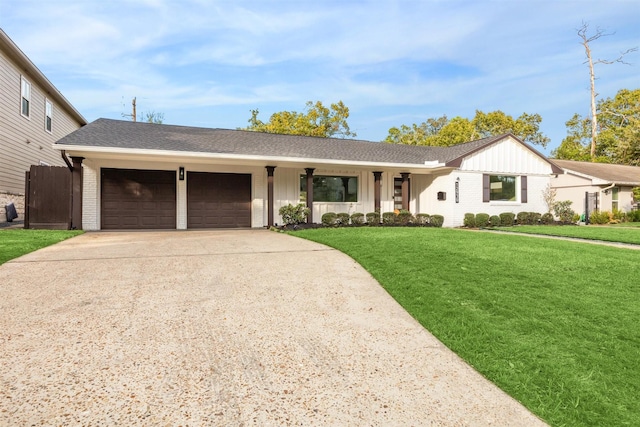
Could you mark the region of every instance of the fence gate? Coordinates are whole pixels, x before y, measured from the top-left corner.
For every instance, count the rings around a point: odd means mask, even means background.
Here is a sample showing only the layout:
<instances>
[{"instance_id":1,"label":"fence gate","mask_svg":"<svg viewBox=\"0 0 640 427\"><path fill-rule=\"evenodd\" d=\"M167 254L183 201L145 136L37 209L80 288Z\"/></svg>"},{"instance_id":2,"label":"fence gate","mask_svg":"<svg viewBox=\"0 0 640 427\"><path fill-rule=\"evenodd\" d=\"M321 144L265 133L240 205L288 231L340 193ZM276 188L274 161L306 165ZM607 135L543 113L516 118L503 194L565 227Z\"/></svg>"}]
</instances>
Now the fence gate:
<instances>
[{"instance_id":1,"label":"fence gate","mask_svg":"<svg viewBox=\"0 0 640 427\"><path fill-rule=\"evenodd\" d=\"M590 192L585 192L585 223L588 224L589 222L589 217L592 212L598 211L598 192L588 193Z\"/></svg>"},{"instance_id":2,"label":"fence gate","mask_svg":"<svg viewBox=\"0 0 640 427\"><path fill-rule=\"evenodd\" d=\"M25 215L24 228L39 229L71 229L71 210L72 196L71 187L72 179L70 170L65 167L57 167L32 165L26 173L25 180Z\"/></svg>"}]
</instances>

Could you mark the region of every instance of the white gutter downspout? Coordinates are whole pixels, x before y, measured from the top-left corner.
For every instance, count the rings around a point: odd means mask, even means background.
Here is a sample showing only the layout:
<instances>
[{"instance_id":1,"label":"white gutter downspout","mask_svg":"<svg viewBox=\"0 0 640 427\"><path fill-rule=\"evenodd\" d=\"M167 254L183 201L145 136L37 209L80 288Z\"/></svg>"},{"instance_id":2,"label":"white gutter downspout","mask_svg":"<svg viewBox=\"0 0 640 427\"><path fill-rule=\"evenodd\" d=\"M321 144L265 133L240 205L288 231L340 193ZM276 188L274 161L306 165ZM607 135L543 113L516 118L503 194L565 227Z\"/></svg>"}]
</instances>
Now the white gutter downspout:
<instances>
[{"instance_id":1,"label":"white gutter downspout","mask_svg":"<svg viewBox=\"0 0 640 427\"><path fill-rule=\"evenodd\" d=\"M612 183L611 185L607 187L600 190L602 192L606 194L608 194L608 190L613 188L616 187L616 183Z\"/></svg>"}]
</instances>

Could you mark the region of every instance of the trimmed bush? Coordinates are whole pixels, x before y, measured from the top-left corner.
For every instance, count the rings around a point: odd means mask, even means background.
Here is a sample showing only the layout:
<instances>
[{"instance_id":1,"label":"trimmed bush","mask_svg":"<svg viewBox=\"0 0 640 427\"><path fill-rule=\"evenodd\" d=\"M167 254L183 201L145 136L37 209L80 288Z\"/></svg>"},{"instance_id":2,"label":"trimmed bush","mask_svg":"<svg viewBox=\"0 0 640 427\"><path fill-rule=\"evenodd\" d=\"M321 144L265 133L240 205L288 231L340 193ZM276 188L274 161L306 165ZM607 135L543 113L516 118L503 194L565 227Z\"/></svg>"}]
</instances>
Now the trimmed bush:
<instances>
[{"instance_id":1,"label":"trimmed bush","mask_svg":"<svg viewBox=\"0 0 640 427\"><path fill-rule=\"evenodd\" d=\"M359 212L356 212L351 215L351 224L354 225L362 225L364 222L365 215L364 214Z\"/></svg>"},{"instance_id":2,"label":"trimmed bush","mask_svg":"<svg viewBox=\"0 0 640 427\"><path fill-rule=\"evenodd\" d=\"M492 215L489 220L489 223L491 227L498 227L501 225L501 221L499 216L497 215Z\"/></svg>"},{"instance_id":3,"label":"trimmed bush","mask_svg":"<svg viewBox=\"0 0 640 427\"><path fill-rule=\"evenodd\" d=\"M477 227L487 227L489 223L490 215L485 213L477 213L475 217Z\"/></svg>"},{"instance_id":4,"label":"trimmed bush","mask_svg":"<svg viewBox=\"0 0 640 427\"><path fill-rule=\"evenodd\" d=\"M531 212L530 214L530 218L531 224L537 225L538 224L541 222L541 214L536 212Z\"/></svg>"},{"instance_id":5,"label":"trimmed bush","mask_svg":"<svg viewBox=\"0 0 640 427\"><path fill-rule=\"evenodd\" d=\"M541 216L541 223L547 225L553 224L554 222L554 218L552 214L548 212Z\"/></svg>"},{"instance_id":6,"label":"trimmed bush","mask_svg":"<svg viewBox=\"0 0 640 427\"><path fill-rule=\"evenodd\" d=\"M515 214L511 212L504 212L500 214L501 226L505 226L508 227L513 226L515 217Z\"/></svg>"},{"instance_id":7,"label":"trimmed bush","mask_svg":"<svg viewBox=\"0 0 640 427\"><path fill-rule=\"evenodd\" d=\"M423 226L424 226L428 225L430 220L430 216L429 214L419 213L415 215L416 224Z\"/></svg>"},{"instance_id":8,"label":"trimmed bush","mask_svg":"<svg viewBox=\"0 0 640 427\"><path fill-rule=\"evenodd\" d=\"M375 226L380 225L380 221L381 217L379 212L371 212L366 214L366 220L367 224L371 226Z\"/></svg>"},{"instance_id":9,"label":"trimmed bush","mask_svg":"<svg viewBox=\"0 0 640 427\"><path fill-rule=\"evenodd\" d=\"M399 210L401 211L397 214L396 221L398 224L406 226L415 222L415 219L413 215L410 211L406 210Z\"/></svg>"},{"instance_id":10,"label":"trimmed bush","mask_svg":"<svg viewBox=\"0 0 640 427\"><path fill-rule=\"evenodd\" d=\"M336 223L338 226L342 226L349 225L350 215L347 213L342 212L337 214Z\"/></svg>"},{"instance_id":11,"label":"trimmed bush","mask_svg":"<svg viewBox=\"0 0 640 427\"><path fill-rule=\"evenodd\" d=\"M475 214L471 213L465 213L464 216L463 225L466 227L472 228L476 227L476 218Z\"/></svg>"},{"instance_id":12,"label":"trimmed bush","mask_svg":"<svg viewBox=\"0 0 640 427\"><path fill-rule=\"evenodd\" d=\"M301 203L295 206L290 204L283 206L279 209L279 213L282 218L284 224L289 225L294 225L306 222L307 217L310 211L305 204Z\"/></svg>"},{"instance_id":13,"label":"trimmed bush","mask_svg":"<svg viewBox=\"0 0 640 427\"><path fill-rule=\"evenodd\" d=\"M530 224L529 219L529 213L527 212L519 212L516 216L516 218L517 224L522 225L526 225Z\"/></svg>"},{"instance_id":14,"label":"trimmed bush","mask_svg":"<svg viewBox=\"0 0 640 427\"><path fill-rule=\"evenodd\" d=\"M384 212L382 215L382 223L385 225L392 225L396 223L396 214L393 212Z\"/></svg>"},{"instance_id":15,"label":"trimmed bush","mask_svg":"<svg viewBox=\"0 0 640 427\"><path fill-rule=\"evenodd\" d=\"M328 212L324 214L323 214L321 218L321 221L324 226L332 226L336 225L337 214L333 212Z\"/></svg>"},{"instance_id":16,"label":"trimmed bush","mask_svg":"<svg viewBox=\"0 0 640 427\"><path fill-rule=\"evenodd\" d=\"M431 215L430 220L430 225L434 227L442 227L444 222L444 217L441 215Z\"/></svg>"}]
</instances>

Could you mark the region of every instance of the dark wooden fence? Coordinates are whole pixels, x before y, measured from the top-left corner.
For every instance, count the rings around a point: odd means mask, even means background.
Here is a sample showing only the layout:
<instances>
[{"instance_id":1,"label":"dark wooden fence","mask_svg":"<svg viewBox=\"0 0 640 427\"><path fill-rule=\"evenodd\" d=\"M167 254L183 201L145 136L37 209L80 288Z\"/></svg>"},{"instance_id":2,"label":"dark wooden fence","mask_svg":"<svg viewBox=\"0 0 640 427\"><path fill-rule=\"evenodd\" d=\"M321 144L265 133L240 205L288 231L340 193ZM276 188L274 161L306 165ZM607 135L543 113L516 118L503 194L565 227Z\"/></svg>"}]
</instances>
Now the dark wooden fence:
<instances>
[{"instance_id":1,"label":"dark wooden fence","mask_svg":"<svg viewBox=\"0 0 640 427\"><path fill-rule=\"evenodd\" d=\"M42 166L32 165L25 178L25 215L24 228L39 229L71 229L72 189L72 176L70 170L65 167Z\"/></svg>"}]
</instances>

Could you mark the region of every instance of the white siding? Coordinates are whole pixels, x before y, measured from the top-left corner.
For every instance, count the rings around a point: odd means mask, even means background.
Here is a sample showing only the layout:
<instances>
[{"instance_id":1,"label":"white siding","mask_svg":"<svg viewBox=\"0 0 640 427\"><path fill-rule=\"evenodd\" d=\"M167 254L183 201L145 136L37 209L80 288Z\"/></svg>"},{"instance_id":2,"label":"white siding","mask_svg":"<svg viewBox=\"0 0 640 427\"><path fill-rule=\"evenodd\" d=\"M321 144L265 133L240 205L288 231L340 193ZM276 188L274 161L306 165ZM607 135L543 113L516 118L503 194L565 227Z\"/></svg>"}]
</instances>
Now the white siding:
<instances>
[{"instance_id":1,"label":"white siding","mask_svg":"<svg viewBox=\"0 0 640 427\"><path fill-rule=\"evenodd\" d=\"M481 171L489 173L495 172L519 175L537 174L541 175L548 174L552 172L550 164L545 160L511 138L508 138L500 142L492 145L464 159L460 167L461 171Z\"/></svg>"}]
</instances>

